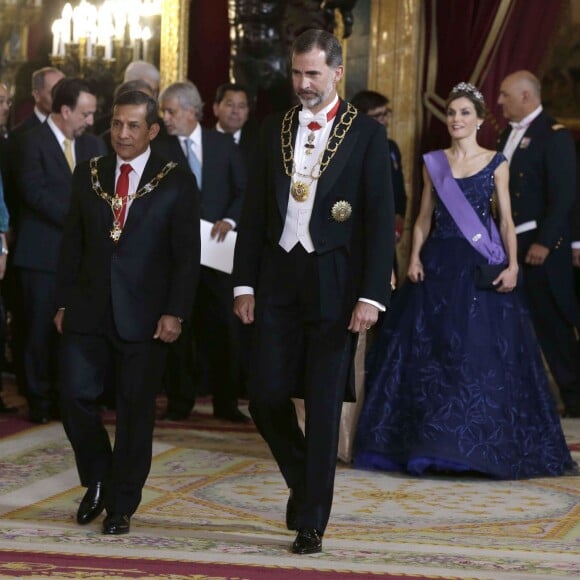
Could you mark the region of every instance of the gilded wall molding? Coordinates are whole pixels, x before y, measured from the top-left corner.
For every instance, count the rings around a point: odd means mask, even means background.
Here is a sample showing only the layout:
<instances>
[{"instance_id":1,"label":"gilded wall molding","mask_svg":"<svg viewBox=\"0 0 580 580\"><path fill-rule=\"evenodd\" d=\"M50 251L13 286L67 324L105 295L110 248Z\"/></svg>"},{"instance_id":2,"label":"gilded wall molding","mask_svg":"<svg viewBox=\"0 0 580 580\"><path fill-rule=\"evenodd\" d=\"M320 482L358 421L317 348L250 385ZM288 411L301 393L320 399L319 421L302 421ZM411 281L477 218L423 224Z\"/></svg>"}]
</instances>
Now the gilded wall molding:
<instances>
[{"instance_id":1,"label":"gilded wall molding","mask_svg":"<svg viewBox=\"0 0 580 580\"><path fill-rule=\"evenodd\" d=\"M421 169L419 146L422 124L422 114L420 88L420 81L424 48L424 20L421 0L392 1L388 0L372 0L371 9L371 21L369 45L369 70L368 85L370 89L375 90L388 96L394 113L389 125L389 136L396 141L401 150L408 202L404 236L397 248L401 278L406 269L410 247L410 222L413 204L412 199L414 195L419 193Z\"/></svg>"},{"instance_id":2,"label":"gilded wall molding","mask_svg":"<svg viewBox=\"0 0 580 580\"><path fill-rule=\"evenodd\" d=\"M161 31L160 58L161 88L165 87L174 82L187 79L188 57L188 44L190 0L163 0Z\"/></svg>"}]
</instances>

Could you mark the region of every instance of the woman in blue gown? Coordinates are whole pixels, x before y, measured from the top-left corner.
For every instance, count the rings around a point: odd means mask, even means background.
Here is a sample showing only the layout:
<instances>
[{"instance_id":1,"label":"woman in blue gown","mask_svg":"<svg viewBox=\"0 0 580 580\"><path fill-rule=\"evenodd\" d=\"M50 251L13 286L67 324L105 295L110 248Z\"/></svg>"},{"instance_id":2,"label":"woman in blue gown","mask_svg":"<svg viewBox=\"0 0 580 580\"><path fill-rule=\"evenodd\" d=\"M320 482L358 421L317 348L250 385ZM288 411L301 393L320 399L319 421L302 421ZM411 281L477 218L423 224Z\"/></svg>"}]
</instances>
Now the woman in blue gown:
<instances>
[{"instance_id":1,"label":"woman in blue gown","mask_svg":"<svg viewBox=\"0 0 580 580\"><path fill-rule=\"evenodd\" d=\"M420 474L433 471L476 472L503 479L561 475L575 466L566 444L528 312L517 286L516 241L508 190L508 165L503 154L479 147L475 136L486 114L482 95L472 84L461 83L453 89L447 102L447 126L453 142L444 153L454 180L483 223L490 227L490 199L495 192L499 217L499 230L508 263L495 280L496 290L475 288L475 267L489 261L467 241L435 189L429 172L424 168L424 186L419 214L415 225L407 280L399 291L385 323L367 358L366 398L356 430L354 467Z\"/></svg>"}]
</instances>

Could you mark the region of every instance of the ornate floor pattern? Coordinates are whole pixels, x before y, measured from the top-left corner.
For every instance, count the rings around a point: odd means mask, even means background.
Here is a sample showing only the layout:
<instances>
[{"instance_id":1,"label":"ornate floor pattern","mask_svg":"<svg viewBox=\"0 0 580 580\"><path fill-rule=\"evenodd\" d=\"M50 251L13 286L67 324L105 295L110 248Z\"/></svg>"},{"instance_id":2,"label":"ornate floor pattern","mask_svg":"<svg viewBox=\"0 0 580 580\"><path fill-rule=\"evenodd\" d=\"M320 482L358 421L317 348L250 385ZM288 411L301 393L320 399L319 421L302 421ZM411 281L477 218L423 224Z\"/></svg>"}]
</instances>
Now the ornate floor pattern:
<instances>
[{"instance_id":1,"label":"ornate floor pattern","mask_svg":"<svg viewBox=\"0 0 580 580\"><path fill-rule=\"evenodd\" d=\"M16 578L19 571L7 568L13 556L16 565L19 553L150 559L156 562L179 562L184 565L225 564L272 566L272 579L287 577L277 570L301 568L321 572L340 571L339 577L379 577L386 574L440 578L517 579L580 578L580 477L549 478L514 482L502 482L471 478L418 478L354 470L344 465L339 466L333 512L321 554L301 558L287 552L293 537L285 528L283 518L287 493L267 448L258 435L249 429L223 431L216 427L199 429L193 420L189 429L160 423L156 431L153 466L141 507L132 520L132 531L128 536L108 537L100 533L101 518L86 527L78 527L73 519L83 491L78 484L72 453L60 423L31 428L0 439L0 578ZM580 420L564 420L563 424L576 459L580 461ZM210 576L191 574L191 578L206 578Z\"/></svg>"}]
</instances>

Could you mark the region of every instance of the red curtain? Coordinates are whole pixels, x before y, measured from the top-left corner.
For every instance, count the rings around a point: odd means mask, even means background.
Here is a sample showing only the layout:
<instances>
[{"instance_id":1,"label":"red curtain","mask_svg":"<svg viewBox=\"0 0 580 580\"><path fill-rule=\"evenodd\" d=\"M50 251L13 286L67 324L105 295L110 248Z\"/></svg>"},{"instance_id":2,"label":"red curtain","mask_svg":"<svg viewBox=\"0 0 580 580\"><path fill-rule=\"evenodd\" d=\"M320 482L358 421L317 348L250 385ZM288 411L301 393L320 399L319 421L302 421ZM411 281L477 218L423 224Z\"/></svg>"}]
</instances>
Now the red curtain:
<instances>
[{"instance_id":1,"label":"red curtain","mask_svg":"<svg viewBox=\"0 0 580 580\"><path fill-rule=\"evenodd\" d=\"M189 37L188 77L197 87L204 103L204 117L202 122L203 126L213 126L216 120L211 109L217 86L229 81L229 62L230 44L229 39L228 0L215 0L211 2L203 0L192 0L190 8Z\"/></svg>"},{"instance_id":2,"label":"red curtain","mask_svg":"<svg viewBox=\"0 0 580 580\"><path fill-rule=\"evenodd\" d=\"M455 0L426 0L426 47L424 81L425 102L443 114L441 99L445 100L452 87L460 81L473 81L483 93L491 113L489 122L485 123L480 134L480 144L493 148L499 132L506 124L496 103L500 84L505 75L520 69L527 69L536 73L558 19L564 0L467 0L459 2ZM426 108L422 151L448 146L449 138L445 123ZM480 61L485 46L491 47L484 62ZM496 19L499 10L504 15L503 19ZM493 37L496 42L487 45ZM436 96L429 95L430 88Z\"/></svg>"}]
</instances>

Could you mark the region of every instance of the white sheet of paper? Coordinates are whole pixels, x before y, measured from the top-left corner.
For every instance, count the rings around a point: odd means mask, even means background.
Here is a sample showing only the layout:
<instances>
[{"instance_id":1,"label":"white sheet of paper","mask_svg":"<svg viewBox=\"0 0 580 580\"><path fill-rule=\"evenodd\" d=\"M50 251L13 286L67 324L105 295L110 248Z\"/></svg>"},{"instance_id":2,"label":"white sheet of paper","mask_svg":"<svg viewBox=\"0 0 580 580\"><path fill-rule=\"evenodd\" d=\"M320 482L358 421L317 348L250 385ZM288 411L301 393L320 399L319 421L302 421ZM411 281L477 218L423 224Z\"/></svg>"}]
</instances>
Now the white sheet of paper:
<instances>
[{"instance_id":1,"label":"white sheet of paper","mask_svg":"<svg viewBox=\"0 0 580 580\"><path fill-rule=\"evenodd\" d=\"M231 230L227 235L223 242L217 242L217 238L211 239L211 231L214 224L208 221L201 219L200 224L201 248L201 264L208 267L231 274L233 269L234 250L237 236L237 232Z\"/></svg>"}]
</instances>

